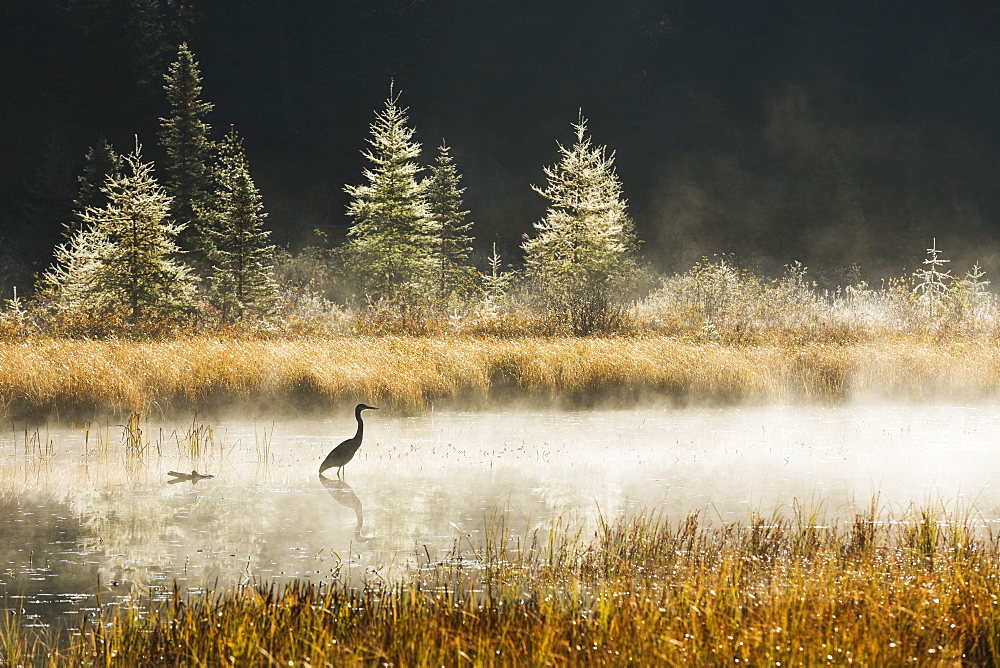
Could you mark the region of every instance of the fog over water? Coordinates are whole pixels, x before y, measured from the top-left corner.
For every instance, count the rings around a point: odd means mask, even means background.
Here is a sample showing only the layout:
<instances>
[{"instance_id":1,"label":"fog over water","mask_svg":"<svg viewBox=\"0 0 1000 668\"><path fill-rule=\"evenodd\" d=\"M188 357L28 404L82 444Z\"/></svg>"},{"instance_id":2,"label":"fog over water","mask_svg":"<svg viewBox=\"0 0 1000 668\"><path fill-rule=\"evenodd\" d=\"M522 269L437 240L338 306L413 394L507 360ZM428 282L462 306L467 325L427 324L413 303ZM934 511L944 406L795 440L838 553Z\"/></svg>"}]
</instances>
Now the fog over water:
<instances>
[{"instance_id":1,"label":"fog over water","mask_svg":"<svg viewBox=\"0 0 1000 668\"><path fill-rule=\"evenodd\" d=\"M365 413L365 441L341 482L317 477L318 463L334 445L355 432L349 414L316 421L292 420L265 424L236 421L211 423L212 441L193 457L183 435L192 424L145 424L144 433L151 443L144 457L126 458L121 426L101 426L102 437L78 427L7 428L0 441L0 593L45 624L57 619L77 620L81 611L105 604L168 594L174 585L192 594L237 584L303 578L314 582L395 580L432 561L454 558L474 559L488 529L506 517L511 535L522 539L537 528L543 536L555 525L582 529L590 537L598 519L647 510L677 521L694 511L713 524L790 511L794 504L820 508L827 521L846 520L877 495L884 510L899 515L912 504L970 511L980 527L1000 520L1000 412L989 405L709 408L560 412L433 412L412 418L385 411ZM177 480L166 472L196 470L216 477L195 482Z\"/></svg>"}]
</instances>

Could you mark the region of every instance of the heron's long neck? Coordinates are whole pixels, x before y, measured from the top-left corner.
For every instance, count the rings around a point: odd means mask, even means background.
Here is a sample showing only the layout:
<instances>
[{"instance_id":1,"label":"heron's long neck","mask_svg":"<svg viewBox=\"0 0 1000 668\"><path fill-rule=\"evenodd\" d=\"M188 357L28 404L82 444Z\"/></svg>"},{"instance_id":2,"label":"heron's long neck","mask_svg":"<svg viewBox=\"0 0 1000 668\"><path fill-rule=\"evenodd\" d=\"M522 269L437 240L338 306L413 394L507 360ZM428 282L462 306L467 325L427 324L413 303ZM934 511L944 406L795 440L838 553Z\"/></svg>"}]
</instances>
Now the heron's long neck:
<instances>
[{"instance_id":1,"label":"heron's long neck","mask_svg":"<svg viewBox=\"0 0 1000 668\"><path fill-rule=\"evenodd\" d=\"M356 417L358 424L357 432L354 438L355 439L360 441L362 437L363 433L363 423L361 415L361 410L356 410Z\"/></svg>"}]
</instances>

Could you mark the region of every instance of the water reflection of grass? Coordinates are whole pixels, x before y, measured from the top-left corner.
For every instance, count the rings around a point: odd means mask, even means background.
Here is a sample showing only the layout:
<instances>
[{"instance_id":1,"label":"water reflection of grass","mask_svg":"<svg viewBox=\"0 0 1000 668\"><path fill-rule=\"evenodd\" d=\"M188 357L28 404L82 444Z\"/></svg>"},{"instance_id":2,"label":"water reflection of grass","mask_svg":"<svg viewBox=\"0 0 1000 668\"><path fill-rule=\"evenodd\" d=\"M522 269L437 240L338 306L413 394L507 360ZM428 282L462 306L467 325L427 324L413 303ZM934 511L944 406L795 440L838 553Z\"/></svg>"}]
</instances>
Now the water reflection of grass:
<instances>
[{"instance_id":1,"label":"water reflection of grass","mask_svg":"<svg viewBox=\"0 0 1000 668\"><path fill-rule=\"evenodd\" d=\"M995 394L1000 373L1000 347L990 341L953 338L939 341L904 336L874 341L814 342L777 341L739 345L657 336L598 338L539 338L500 339L465 337L347 336L274 340L221 340L204 336L155 342L36 340L0 344L0 404L16 412L73 414L185 411L218 407L262 407L272 414L284 406L298 411L369 400L417 411L435 402L482 401L511 396L584 403L609 398L631 400L646 394L681 401L739 402L752 401L836 400L867 395L918 398L936 395L962 399Z\"/></svg>"},{"instance_id":2,"label":"water reflection of grass","mask_svg":"<svg viewBox=\"0 0 1000 668\"><path fill-rule=\"evenodd\" d=\"M802 512L787 519L757 516L746 522L707 528L696 515L674 525L646 515L602 523L591 544L564 528L553 531L551 540L531 535L515 542L502 526L493 529L489 548L426 564L403 584L374 583L359 589L298 584L283 588L245 588L190 602L176 596L152 618L128 613L104 625L90 625L73 637L35 640L25 631L3 637L9 656L47 656L51 665L125 663L152 656L159 665L341 665L346 664L449 665L638 664L745 665L880 665L921 664L988 665L1000 660L1000 544L995 536L975 532L965 514L922 508L891 519L873 507L846 523L819 524Z\"/></svg>"}]
</instances>

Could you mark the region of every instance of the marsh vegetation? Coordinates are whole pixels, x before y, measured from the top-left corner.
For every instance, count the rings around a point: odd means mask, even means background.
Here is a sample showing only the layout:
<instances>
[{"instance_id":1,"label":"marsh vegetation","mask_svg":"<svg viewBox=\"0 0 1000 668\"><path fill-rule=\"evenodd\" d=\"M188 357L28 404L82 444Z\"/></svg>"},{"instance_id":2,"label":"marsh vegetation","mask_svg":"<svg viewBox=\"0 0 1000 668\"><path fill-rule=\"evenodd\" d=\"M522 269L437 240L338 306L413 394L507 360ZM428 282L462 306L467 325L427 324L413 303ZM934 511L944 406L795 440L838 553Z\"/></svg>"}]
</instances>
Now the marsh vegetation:
<instances>
[{"instance_id":1,"label":"marsh vegetation","mask_svg":"<svg viewBox=\"0 0 1000 668\"><path fill-rule=\"evenodd\" d=\"M602 522L593 539L583 539L568 527L514 538L502 523L492 527L480 550L422 564L416 574L398 585L375 581L358 588L335 585L248 586L191 601L177 592L162 604L85 624L78 633L57 643L50 635L23 632L15 615L5 614L2 645L10 665L189 665L193 663L311 665L448 665L468 662L478 665L570 664L575 665L619 665L627 662L711 665L809 665L990 664L998 661L997 629L1000 619L998 548L995 536L977 536L965 518L925 507L897 517L886 516L873 501L871 509L832 525L799 511L793 519L761 517L709 529L696 514L675 522L641 514Z\"/></svg>"},{"instance_id":2,"label":"marsh vegetation","mask_svg":"<svg viewBox=\"0 0 1000 668\"><path fill-rule=\"evenodd\" d=\"M447 407L503 405L506 401L554 406L623 405L656 402L678 405L757 403L801 403L885 400L959 401L996 398L1000 380L1000 349L992 341L970 338L931 339L912 337L846 342L770 342L753 345L728 345L713 341L660 336L596 338L560 337L513 338L381 336L299 337L292 339L231 339L201 336L159 341L33 339L19 342L0 342L0 398L8 413L17 416L58 416L75 419L127 415L132 412L176 417L197 412L240 411L272 418L287 413L327 412L332 408L367 400L410 412Z\"/></svg>"},{"instance_id":3,"label":"marsh vegetation","mask_svg":"<svg viewBox=\"0 0 1000 668\"><path fill-rule=\"evenodd\" d=\"M382 410L366 424L366 442L341 481L316 481L316 465L331 445L355 428L348 410L321 421L176 423L133 418L99 426L19 429L0 440L2 573L6 658L42 665L157 663L296 661L316 665L381 661L414 664L473 662L512 665L527 662L622 663L628 659L707 663L899 663L908 659L989 662L994 656L998 508L996 441L1000 426L989 406L936 406L934 412L897 405L721 408L396 414ZM179 481L167 473L194 469L216 478Z\"/></svg>"}]
</instances>

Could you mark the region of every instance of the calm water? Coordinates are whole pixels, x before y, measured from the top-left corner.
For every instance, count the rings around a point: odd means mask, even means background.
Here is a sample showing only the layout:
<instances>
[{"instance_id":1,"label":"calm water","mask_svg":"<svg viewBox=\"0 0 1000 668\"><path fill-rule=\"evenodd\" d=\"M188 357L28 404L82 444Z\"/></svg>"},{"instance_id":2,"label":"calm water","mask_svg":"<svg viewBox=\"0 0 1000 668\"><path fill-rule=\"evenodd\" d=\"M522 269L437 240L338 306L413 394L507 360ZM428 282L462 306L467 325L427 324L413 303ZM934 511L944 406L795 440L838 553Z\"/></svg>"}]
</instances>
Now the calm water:
<instances>
[{"instance_id":1,"label":"calm water","mask_svg":"<svg viewBox=\"0 0 1000 668\"><path fill-rule=\"evenodd\" d=\"M795 503L821 505L828 519L846 518L852 508L865 508L875 494L889 510L931 503L973 510L976 522L991 523L1000 517L1000 411L987 406L804 407L562 412L440 413L404 418L386 410L366 413L365 444L346 470L346 483L317 477L317 464L332 446L355 432L351 414L325 420L265 423L212 422L211 441L193 456L183 436L192 424L144 424L150 445L144 455L126 457L121 425L90 429L52 425L28 429L12 424L0 438L0 594L9 608L24 610L36 624L77 623L82 613L125 601L166 596L175 585L191 595L236 584L302 578L314 581L395 579L429 561L473 552L481 546L486 527L505 516L515 536L548 529L558 520L590 531L599 513L611 518L635 510L653 510L676 520L697 509L710 523L746 519L754 509L767 514ZM166 472L196 470L216 476L199 482L175 482Z\"/></svg>"}]
</instances>

